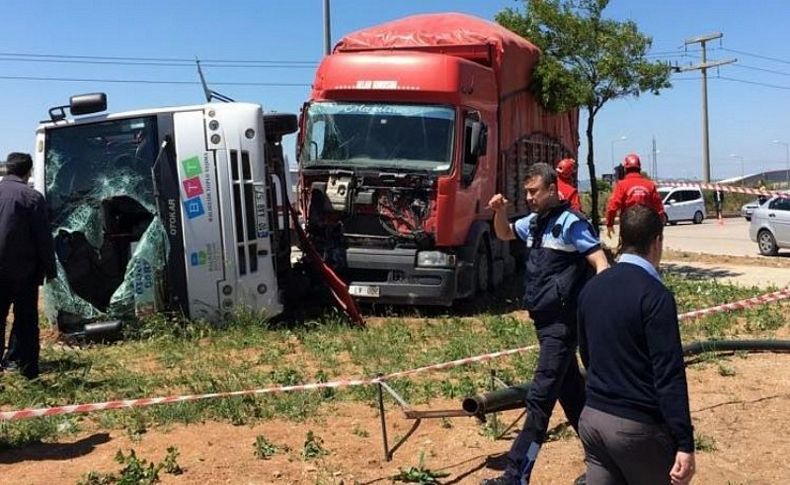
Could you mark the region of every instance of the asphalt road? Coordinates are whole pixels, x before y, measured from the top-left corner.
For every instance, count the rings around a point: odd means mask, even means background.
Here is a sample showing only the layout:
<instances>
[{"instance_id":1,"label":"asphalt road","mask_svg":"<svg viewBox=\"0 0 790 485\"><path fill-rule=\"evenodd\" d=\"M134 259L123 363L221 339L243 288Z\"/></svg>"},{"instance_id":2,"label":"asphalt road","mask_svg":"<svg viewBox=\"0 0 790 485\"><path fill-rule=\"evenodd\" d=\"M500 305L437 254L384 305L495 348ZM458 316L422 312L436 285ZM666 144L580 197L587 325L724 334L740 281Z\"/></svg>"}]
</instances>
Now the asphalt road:
<instances>
[{"instance_id":1,"label":"asphalt road","mask_svg":"<svg viewBox=\"0 0 790 485\"><path fill-rule=\"evenodd\" d=\"M664 241L665 248L687 252L734 256L759 256L759 251L756 243L751 241L749 237L749 222L742 218L724 218L721 224L715 219L705 219L702 224L697 225L683 222L673 226L665 226ZM616 240L605 239L606 243L612 246L616 245Z\"/></svg>"},{"instance_id":2,"label":"asphalt road","mask_svg":"<svg viewBox=\"0 0 790 485\"><path fill-rule=\"evenodd\" d=\"M740 257L744 256L761 257L757 245L749 239L749 222L742 218L726 218L720 223L716 220L705 220L702 224L680 223L674 226L666 226L664 233L664 244L666 248L684 252ZM784 267L751 266L747 264L736 264L723 261L719 263L688 261L662 261L662 266L682 274L691 279L712 280L744 286L771 287L785 287L790 281L790 270ZM615 241L604 237L604 241L611 247L615 247ZM779 255L788 253L784 251Z\"/></svg>"}]
</instances>

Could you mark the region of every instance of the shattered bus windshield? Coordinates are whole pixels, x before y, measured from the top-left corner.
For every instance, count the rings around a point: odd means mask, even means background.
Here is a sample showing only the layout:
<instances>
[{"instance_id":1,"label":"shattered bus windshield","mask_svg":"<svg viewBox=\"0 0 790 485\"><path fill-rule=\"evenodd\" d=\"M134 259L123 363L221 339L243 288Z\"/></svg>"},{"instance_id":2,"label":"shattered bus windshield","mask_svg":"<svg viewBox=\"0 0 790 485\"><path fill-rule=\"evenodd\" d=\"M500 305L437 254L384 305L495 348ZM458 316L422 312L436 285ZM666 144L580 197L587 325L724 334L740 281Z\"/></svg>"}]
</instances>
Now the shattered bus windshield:
<instances>
[{"instance_id":1,"label":"shattered bus windshield","mask_svg":"<svg viewBox=\"0 0 790 485\"><path fill-rule=\"evenodd\" d=\"M157 152L157 133L155 116L52 128L47 131L45 161L46 197L49 205L58 264L59 278L47 286L48 317L60 319L67 315L77 318L91 318L106 314L121 316L139 314L143 305L149 310L155 306L155 277L164 265L165 237L157 215L151 171Z\"/></svg>"},{"instance_id":2,"label":"shattered bus windshield","mask_svg":"<svg viewBox=\"0 0 790 485\"><path fill-rule=\"evenodd\" d=\"M455 113L451 107L426 105L405 105L395 104L318 102L311 105L307 111L306 132L300 155L304 167L331 165L387 169L426 170L438 172L449 172L452 154Z\"/></svg>"}]
</instances>

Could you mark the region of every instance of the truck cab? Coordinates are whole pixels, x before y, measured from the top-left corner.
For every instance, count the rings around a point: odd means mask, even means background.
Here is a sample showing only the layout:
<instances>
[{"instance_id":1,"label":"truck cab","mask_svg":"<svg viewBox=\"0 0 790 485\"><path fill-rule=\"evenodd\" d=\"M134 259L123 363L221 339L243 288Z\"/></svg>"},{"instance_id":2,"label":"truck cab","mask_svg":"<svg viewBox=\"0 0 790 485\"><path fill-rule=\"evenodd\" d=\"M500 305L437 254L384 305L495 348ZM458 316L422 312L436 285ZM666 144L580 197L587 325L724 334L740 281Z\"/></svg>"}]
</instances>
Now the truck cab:
<instances>
[{"instance_id":1,"label":"truck cab","mask_svg":"<svg viewBox=\"0 0 790 485\"><path fill-rule=\"evenodd\" d=\"M35 187L47 198L57 259L58 278L44 286L45 312L64 335L79 335L117 331L123 321L167 309L193 318L215 321L230 317L241 306L273 316L283 311L281 289L290 261L289 233L277 216L277 191L286 189L281 143L282 135L295 130L296 119L292 114L290 127L279 114L269 124L259 105L243 103L212 103L90 116L107 106L103 95L73 97L70 104L50 111L53 120L40 124L37 133L34 169ZM78 118L66 118L63 108L70 108L72 114L89 114Z\"/></svg>"},{"instance_id":2,"label":"truck cab","mask_svg":"<svg viewBox=\"0 0 790 485\"><path fill-rule=\"evenodd\" d=\"M391 304L451 306L458 299L468 298L497 286L516 267L513 255L522 248L494 237L492 226L493 212L486 204L495 193L503 193L513 202L510 215L514 219L529 212L520 190L527 165L541 161L552 163L575 154L578 141L576 112L553 116L544 112L528 90L529 74L540 52L532 44L501 27L460 13L411 16L347 35L322 62L315 76L311 98L302 109L297 154L301 172L298 195L308 234L326 262L350 283L350 293L363 301Z\"/></svg>"},{"instance_id":3,"label":"truck cab","mask_svg":"<svg viewBox=\"0 0 790 485\"><path fill-rule=\"evenodd\" d=\"M464 245L470 225L487 208L473 202L493 196L496 157L494 147L487 146L486 137L496 138L496 91L492 71L464 59L429 53L405 54L362 54L330 56L320 67L317 89L322 94L305 106L299 158L302 173L301 200L307 201L308 228L319 248L323 247L325 260L345 268L340 272L352 282L351 293L360 297L372 297L380 301L407 300L412 303L452 302L458 294L474 291L474 259L451 248ZM371 70L390 82L363 80ZM342 235L329 227L342 218ZM444 76L428 77L421 74L442 69ZM441 193L447 185L458 185L451 195ZM408 63L410 76L404 76L401 66ZM321 71L333 73L332 77L320 78ZM474 92L464 88L475 84ZM343 245L345 254L336 254Z\"/></svg>"}]
</instances>

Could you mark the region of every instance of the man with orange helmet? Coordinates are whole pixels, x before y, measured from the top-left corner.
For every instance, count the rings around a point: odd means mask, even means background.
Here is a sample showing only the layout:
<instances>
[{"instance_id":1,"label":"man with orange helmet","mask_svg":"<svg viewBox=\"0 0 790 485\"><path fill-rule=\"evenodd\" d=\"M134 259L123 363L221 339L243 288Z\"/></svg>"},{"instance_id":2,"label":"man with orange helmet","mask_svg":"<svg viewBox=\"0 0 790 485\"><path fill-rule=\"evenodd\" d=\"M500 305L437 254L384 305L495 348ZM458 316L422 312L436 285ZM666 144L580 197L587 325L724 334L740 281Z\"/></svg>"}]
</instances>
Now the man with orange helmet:
<instances>
[{"instance_id":1,"label":"man with orange helmet","mask_svg":"<svg viewBox=\"0 0 790 485\"><path fill-rule=\"evenodd\" d=\"M575 161L571 158L566 158L561 160L557 163L556 170L558 177L558 190L561 200L566 200L570 204L570 208L575 210L581 212L581 204L579 195L577 189L573 184L575 168Z\"/></svg>"},{"instance_id":2,"label":"man with orange helmet","mask_svg":"<svg viewBox=\"0 0 790 485\"><path fill-rule=\"evenodd\" d=\"M615 186L607 206L606 214L607 236L612 237L615 216L627 208L638 204L653 208L664 221L666 217L661 198L657 191L655 183L641 175L641 162L638 155L633 153L626 156L622 164L626 175Z\"/></svg>"}]
</instances>

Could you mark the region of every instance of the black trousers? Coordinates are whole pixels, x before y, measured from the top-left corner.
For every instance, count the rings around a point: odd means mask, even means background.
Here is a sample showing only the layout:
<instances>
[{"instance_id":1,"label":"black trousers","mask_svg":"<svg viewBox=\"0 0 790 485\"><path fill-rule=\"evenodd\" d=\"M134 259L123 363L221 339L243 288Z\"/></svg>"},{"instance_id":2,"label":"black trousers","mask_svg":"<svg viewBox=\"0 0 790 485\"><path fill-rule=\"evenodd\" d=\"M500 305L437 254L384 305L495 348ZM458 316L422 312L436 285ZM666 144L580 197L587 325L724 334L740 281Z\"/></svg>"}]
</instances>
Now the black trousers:
<instances>
[{"instance_id":1,"label":"black trousers","mask_svg":"<svg viewBox=\"0 0 790 485\"><path fill-rule=\"evenodd\" d=\"M525 425L515 440L508 455L508 469L505 474L512 476L519 483L528 483L535 462L541 446L544 442L553 409L558 399L572 427L578 432L578 422L585 403L585 382L579 370L576 354L577 341L575 312L569 312L568 316L559 318L549 323L536 322L536 330L540 348L538 362L526 401L527 412Z\"/></svg>"},{"instance_id":2,"label":"black trousers","mask_svg":"<svg viewBox=\"0 0 790 485\"><path fill-rule=\"evenodd\" d=\"M2 337L0 341L0 355L3 355L3 362L15 362L24 376L30 379L37 377L39 373L39 355L40 351L38 317L38 286L37 282L0 281L0 329ZM11 306L13 306L14 318L7 352L5 352L5 340L6 320Z\"/></svg>"}]
</instances>

